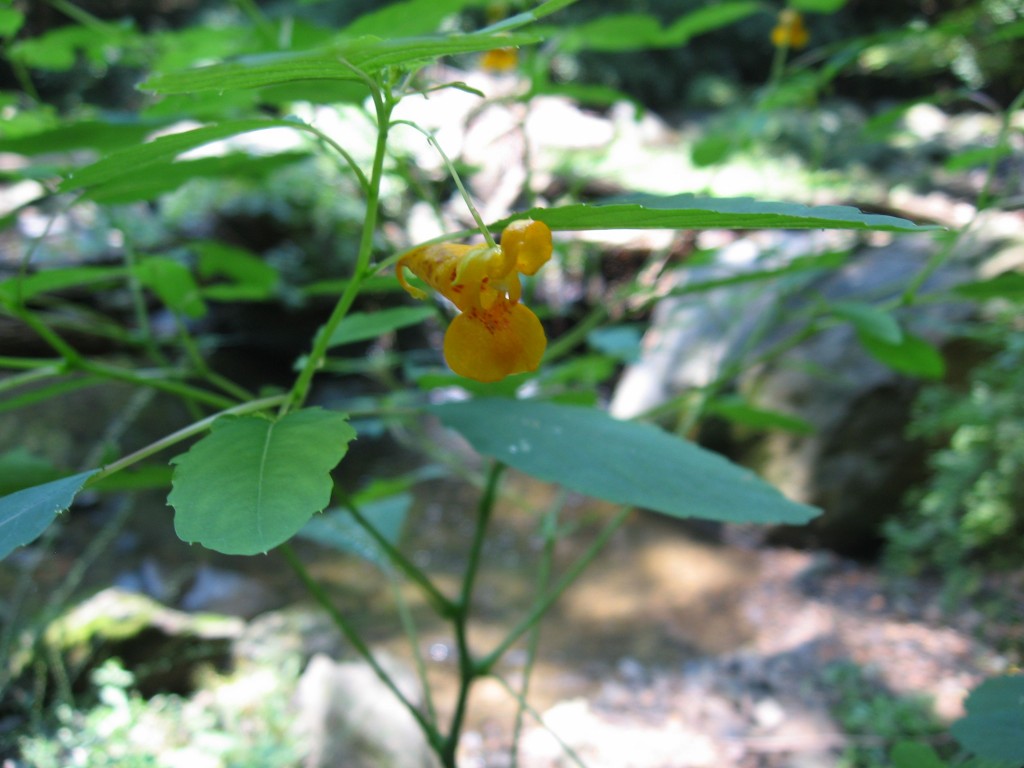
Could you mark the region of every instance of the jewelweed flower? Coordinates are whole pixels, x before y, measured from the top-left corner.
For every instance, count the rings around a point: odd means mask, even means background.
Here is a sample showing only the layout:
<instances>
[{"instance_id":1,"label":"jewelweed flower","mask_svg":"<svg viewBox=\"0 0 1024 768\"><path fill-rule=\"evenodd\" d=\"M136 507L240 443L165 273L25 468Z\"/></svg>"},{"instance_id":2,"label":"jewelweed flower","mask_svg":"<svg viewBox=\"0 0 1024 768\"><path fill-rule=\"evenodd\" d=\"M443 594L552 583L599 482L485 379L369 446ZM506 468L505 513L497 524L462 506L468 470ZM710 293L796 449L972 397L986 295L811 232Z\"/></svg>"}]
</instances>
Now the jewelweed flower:
<instances>
[{"instance_id":1,"label":"jewelweed flower","mask_svg":"<svg viewBox=\"0 0 1024 768\"><path fill-rule=\"evenodd\" d=\"M488 71L499 73L510 72L518 67L519 57L517 49L513 48L498 48L487 51L481 56L480 63L481 68Z\"/></svg>"},{"instance_id":2,"label":"jewelweed flower","mask_svg":"<svg viewBox=\"0 0 1024 768\"><path fill-rule=\"evenodd\" d=\"M503 233L500 245L441 244L421 246L403 255L396 266L397 281L416 299L426 299L426 292L408 283L403 271L407 268L435 291L449 299L460 312L450 324L444 338L444 356L450 368L457 374L483 382L494 382L513 374L537 370L546 347L546 335L536 315L519 301L521 296L520 274L532 275L551 258L552 250L552 232L543 222L524 219L510 223Z\"/></svg>"},{"instance_id":3,"label":"jewelweed flower","mask_svg":"<svg viewBox=\"0 0 1024 768\"><path fill-rule=\"evenodd\" d=\"M777 23L771 33L771 43L778 48L790 48L797 49L805 47L809 40L809 33L804 23L803 17L798 11L788 8L780 11Z\"/></svg>"}]
</instances>

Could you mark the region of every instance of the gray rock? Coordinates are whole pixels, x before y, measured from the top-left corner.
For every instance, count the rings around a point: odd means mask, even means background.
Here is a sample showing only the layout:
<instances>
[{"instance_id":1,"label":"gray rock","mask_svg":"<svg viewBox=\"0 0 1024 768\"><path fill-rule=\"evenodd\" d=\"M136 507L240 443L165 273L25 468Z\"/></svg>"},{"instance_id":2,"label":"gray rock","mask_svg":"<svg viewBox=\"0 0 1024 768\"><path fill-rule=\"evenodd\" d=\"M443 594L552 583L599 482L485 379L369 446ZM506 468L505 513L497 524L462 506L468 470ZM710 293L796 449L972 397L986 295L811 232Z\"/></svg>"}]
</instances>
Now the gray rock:
<instances>
[{"instance_id":1,"label":"gray rock","mask_svg":"<svg viewBox=\"0 0 1024 768\"><path fill-rule=\"evenodd\" d=\"M369 666L363 662L337 662L324 655L315 655L300 678L297 695L300 721L307 736L308 752L303 768L435 768L437 763L417 722ZM419 702L419 688L412 672L384 656L381 663L410 701Z\"/></svg>"}]
</instances>

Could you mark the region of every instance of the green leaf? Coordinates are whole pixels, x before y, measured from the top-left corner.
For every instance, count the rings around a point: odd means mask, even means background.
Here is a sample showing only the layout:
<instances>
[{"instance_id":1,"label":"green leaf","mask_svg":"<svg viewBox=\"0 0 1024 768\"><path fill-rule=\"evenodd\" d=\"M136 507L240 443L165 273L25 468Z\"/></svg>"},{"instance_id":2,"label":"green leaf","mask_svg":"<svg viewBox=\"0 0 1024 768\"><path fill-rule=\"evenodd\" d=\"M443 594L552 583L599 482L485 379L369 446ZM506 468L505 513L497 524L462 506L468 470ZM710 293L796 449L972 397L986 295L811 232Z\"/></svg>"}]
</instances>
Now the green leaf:
<instances>
[{"instance_id":1,"label":"green leaf","mask_svg":"<svg viewBox=\"0 0 1024 768\"><path fill-rule=\"evenodd\" d=\"M128 271L121 267L110 267L88 266L46 270L27 275L23 278L15 276L0 282L0 304L12 307L20 300L26 301L36 296L79 286L103 284L124 279Z\"/></svg>"},{"instance_id":2,"label":"green leaf","mask_svg":"<svg viewBox=\"0 0 1024 768\"><path fill-rule=\"evenodd\" d=\"M812 13L819 13L823 14L834 13L839 10L846 4L847 0L790 0L789 6L797 10Z\"/></svg>"},{"instance_id":3,"label":"green leaf","mask_svg":"<svg viewBox=\"0 0 1024 768\"><path fill-rule=\"evenodd\" d=\"M949 156L944 165L947 170L953 172L961 172L977 166L983 166L1012 154L1009 146L1003 145L995 147L974 148L961 151Z\"/></svg>"},{"instance_id":4,"label":"green leaf","mask_svg":"<svg viewBox=\"0 0 1024 768\"><path fill-rule=\"evenodd\" d=\"M902 340L898 343L894 344L883 341L879 338L858 332L858 338L865 350L879 361L896 371L912 376L924 378L941 378L945 372L945 364L941 353L931 344L925 340L908 332L904 332Z\"/></svg>"},{"instance_id":5,"label":"green leaf","mask_svg":"<svg viewBox=\"0 0 1024 768\"><path fill-rule=\"evenodd\" d=\"M217 277L229 278L230 283L205 287L202 294L207 298L232 301L243 300L259 300L268 298L273 295L279 280L278 272L258 256L247 250L213 241L202 241L190 243L190 248L199 254L198 272L201 278L206 279Z\"/></svg>"},{"instance_id":6,"label":"green leaf","mask_svg":"<svg viewBox=\"0 0 1024 768\"><path fill-rule=\"evenodd\" d=\"M514 219L531 218L545 222L552 230L641 229L649 228L682 229L727 228L732 229L846 229L892 231L923 231L937 229L933 226L924 226L892 216L868 214L849 206L806 206L802 204L760 201L749 198L707 198L686 194L667 197L637 193L605 204L578 204L549 208L536 208L494 223L492 229L501 230Z\"/></svg>"},{"instance_id":7,"label":"green leaf","mask_svg":"<svg viewBox=\"0 0 1024 768\"><path fill-rule=\"evenodd\" d=\"M893 768L948 768L948 764L939 757L929 745L905 741L901 741L894 746L890 756Z\"/></svg>"},{"instance_id":8,"label":"green leaf","mask_svg":"<svg viewBox=\"0 0 1024 768\"><path fill-rule=\"evenodd\" d=\"M215 421L211 433L171 462L176 465L168 502L175 510L175 529L180 538L226 554L255 554L265 552L294 536L314 514L327 507L333 485L329 473L346 454L348 443L357 435L344 414L312 408L290 413L275 421L258 416L223 417Z\"/></svg>"},{"instance_id":9,"label":"green leaf","mask_svg":"<svg viewBox=\"0 0 1024 768\"><path fill-rule=\"evenodd\" d=\"M226 121L157 138L145 144L130 147L114 153L92 164L74 172L60 184L59 191L68 191L117 180L127 174L138 174L144 168L156 173L157 166L168 165L180 154L212 142L248 132L280 127L301 128L302 124L293 120L277 119L244 119Z\"/></svg>"},{"instance_id":10,"label":"green leaf","mask_svg":"<svg viewBox=\"0 0 1024 768\"><path fill-rule=\"evenodd\" d=\"M682 45L691 38L723 27L743 19L761 10L763 6L757 2L747 2L720 2L707 5L683 16L673 22L669 27L663 44L668 47Z\"/></svg>"},{"instance_id":11,"label":"green leaf","mask_svg":"<svg viewBox=\"0 0 1024 768\"><path fill-rule=\"evenodd\" d=\"M401 2L394 2L367 14L362 15L342 30L343 34L354 37L368 35L393 38L427 34L437 31L443 21L470 5L479 4L478 0L405 0Z\"/></svg>"},{"instance_id":12,"label":"green leaf","mask_svg":"<svg viewBox=\"0 0 1024 768\"><path fill-rule=\"evenodd\" d=\"M390 570L391 564L387 555L374 538L359 525L347 509L334 509L312 518L297 535L331 548L358 556L386 571ZM409 494L403 493L362 505L359 511L384 539L393 545L398 543L413 497Z\"/></svg>"},{"instance_id":13,"label":"green leaf","mask_svg":"<svg viewBox=\"0 0 1024 768\"><path fill-rule=\"evenodd\" d=\"M0 498L29 487L46 483L60 477L61 472L48 461L29 453L26 449L19 447L0 455Z\"/></svg>"},{"instance_id":14,"label":"green leaf","mask_svg":"<svg viewBox=\"0 0 1024 768\"><path fill-rule=\"evenodd\" d=\"M53 71L67 71L72 69L81 54L96 66L108 66L111 49L135 42L140 39L130 25L117 26L105 23L101 29L79 25L61 26L36 37L20 40L10 46L9 55L11 59L29 67Z\"/></svg>"},{"instance_id":15,"label":"green leaf","mask_svg":"<svg viewBox=\"0 0 1024 768\"><path fill-rule=\"evenodd\" d=\"M0 8L0 36L5 37L9 37L15 34L21 27L24 21L24 15L19 11L8 7Z\"/></svg>"},{"instance_id":16,"label":"green leaf","mask_svg":"<svg viewBox=\"0 0 1024 768\"><path fill-rule=\"evenodd\" d=\"M46 153L54 153L86 148L102 151L109 151L139 142L148 134L163 125L167 121L140 121L129 118L111 120L81 120L3 140L4 151L30 156Z\"/></svg>"},{"instance_id":17,"label":"green leaf","mask_svg":"<svg viewBox=\"0 0 1024 768\"><path fill-rule=\"evenodd\" d=\"M85 483L98 470L90 470L78 474L15 492L0 499L0 559L6 557L13 549L30 543L40 536L59 514L70 507L75 497Z\"/></svg>"},{"instance_id":18,"label":"green leaf","mask_svg":"<svg viewBox=\"0 0 1024 768\"><path fill-rule=\"evenodd\" d=\"M429 305L399 307L364 313L351 313L344 318L335 330L329 342L329 347L333 347L374 338L399 329L418 324L426 319L435 315L436 311Z\"/></svg>"},{"instance_id":19,"label":"green leaf","mask_svg":"<svg viewBox=\"0 0 1024 768\"><path fill-rule=\"evenodd\" d=\"M116 204L153 200L162 195L175 190L195 178L222 178L231 177L258 180L281 168L309 157L306 152L284 152L268 156L261 156L237 152L217 157L207 157L191 160L180 160L160 165L157 171L152 165L137 171L127 170L112 180L88 189L82 197L99 203Z\"/></svg>"},{"instance_id":20,"label":"green leaf","mask_svg":"<svg viewBox=\"0 0 1024 768\"><path fill-rule=\"evenodd\" d=\"M708 413L719 416L735 424L762 430L778 429L799 434L811 434L815 431L813 425L802 419L776 411L757 408L738 397L722 396L711 401L704 407Z\"/></svg>"},{"instance_id":21,"label":"green leaf","mask_svg":"<svg viewBox=\"0 0 1024 768\"><path fill-rule=\"evenodd\" d=\"M1024 763L1024 675L1011 675L988 679L970 693L965 702L966 716L952 724L950 731L960 745L983 759L1006 761L1014 766Z\"/></svg>"},{"instance_id":22,"label":"green leaf","mask_svg":"<svg viewBox=\"0 0 1024 768\"><path fill-rule=\"evenodd\" d=\"M191 318L197 318L205 315L206 307L197 284L186 266L168 257L153 256L142 261L135 267L135 274L141 284L150 289L170 309Z\"/></svg>"},{"instance_id":23,"label":"green leaf","mask_svg":"<svg viewBox=\"0 0 1024 768\"><path fill-rule=\"evenodd\" d=\"M983 300L995 298L1003 298L1017 301L1024 300L1024 274L1017 272L1005 272L990 279L958 285L954 290L959 295L976 300Z\"/></svg>"},{"instance_id":24,"label":"green leaf","mask_svg":"<svg viewBox=\"0 0 1024 768\"><path fill-rule=\"evenodd\" d=\"M873 305L865 303L849 301L830 304L828 308L831 313L837 317L850 323L859 335L868 336L890 345L898 345L902 341L903 333L898 321L888 312Z\"/></svg>"},{"instance_id":25,"label":"green leaf","mask_svg":"<svg viewBox=\"0 0 1024 768\"><path fill-rule=\"evenodd\" d=\"M366 37L340 41L332 45L307 51L269 54L241 58L233 62L212 65L182 72L154 76L140 85L143 89L165 94L259 88L298 81L363 81L362 73L371 75L389 67L415 65L443 56L483 51L499 47L528 45L538 42L538 36L530 34L507 35L476 33L465 35L443 35L390 39Z\"/></svg>"},{"instance_id":26,"label":"green leaf","mask_svg":"<svg viewBox=\"0 0 1024 768\"><path fill-rule=\"evenodd\" d=\"M570 52L585 50L609 52L618 52L657 48L679 47L694 37L717 29L740 20L758 11L760 7L757 2L744 2L716 3L681 16L664 28L655 17L645 13L606 14L584 23L567 28L553 28L544 31L550 35L559 34L560 49Z\"/></svg>"},{"instance_id":27,"label":"green leaf","mask_svg":"<svg viewBox=\"0 0 1024 768\"><path fill-rule=\"evenodd\" d=\"M724 133L714 133L703 137L691 146L691 159L696 167L705 167L717 164L726 158L739 143L734 136Z\"/></svg>"},{"instance_id":28,"label":"green leaf","mask_svg":"<svg viewBox=\"0 0 1024 768\"><path fill-rule=\"evenodd\" d=\"M605 354L624 362L634 362L639 359L642 336L645 328L642 324L634 323L627 323L602 327L590 332L587 336L587 343L594 349Z\"/></svg>"},{"instance_id":29,"label":"green leaf","mask_svg":"<svg viewBox=\"0 0 1024 768\"><path fill-rule=\"evenodd\" d=\"M546 402L496 399L478 399L435 406L430 409L445 425L461 433L479 453L497 459L522 472L601 499L645 508L675 517L693 517L730 522L805 523L819 513L815 508L792 502L751 473L710 452L647 424L616 420L601 411Z\"/></svg>"}]
</instances>

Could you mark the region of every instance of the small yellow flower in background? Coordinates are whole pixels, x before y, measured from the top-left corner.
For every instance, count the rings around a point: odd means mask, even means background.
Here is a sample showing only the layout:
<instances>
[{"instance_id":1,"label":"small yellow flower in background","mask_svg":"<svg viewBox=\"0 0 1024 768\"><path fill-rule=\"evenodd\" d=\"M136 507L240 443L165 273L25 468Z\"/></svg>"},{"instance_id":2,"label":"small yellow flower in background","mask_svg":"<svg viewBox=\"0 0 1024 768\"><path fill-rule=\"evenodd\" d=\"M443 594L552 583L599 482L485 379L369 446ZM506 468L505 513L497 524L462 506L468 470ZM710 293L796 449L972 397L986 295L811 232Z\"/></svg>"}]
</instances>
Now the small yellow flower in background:
<instances>
[{"instance_id":1,"label":"small yellow flower in background","mask_svg":"<svg viewBox=\"0 0 1024 768\"><path fill-rule=\"evenodd\" d=\"M404 289L417 299L427 298L425 292L407 283L404 273L406 267L433 289L450 300L460 311L448 328L444 342L444 356L451 369L459 375L483 382L494 382L513 374L537 370L546 347L546 335L536 315L519 301L521 294L520 274L532 275L551 258L552 250L551 230L542 222L525 219L512 222L504 231L500 245L437 244L419 247L402 256L396 267L397 278Z\"/></svg>"},{"instance_id":2,"label":"small yellow flower in background","mask_svg":"<svg viewBox=\"0 0 1024 768\"><path fill-rule=\"evenodd\" d=\"M809 40L809 33L804 23L803 17L798 11L788 8L780 11L777 24L771 32L771 43L778 48L783 47L797 49L805 47Z\"/></svg>"},{"instance_id":3,"label":"small yellow flower in background","mask_svg":"<svg viewBox=\"0 0 1024 768\"><path fill-rule=\"evenodd\" d=\"M510 72L518 67L519 59L518 49L514 48L498 48L487 51L481 56L480 63L481 68L488 71L499 73Z\"/></svg>"}]
</instances>

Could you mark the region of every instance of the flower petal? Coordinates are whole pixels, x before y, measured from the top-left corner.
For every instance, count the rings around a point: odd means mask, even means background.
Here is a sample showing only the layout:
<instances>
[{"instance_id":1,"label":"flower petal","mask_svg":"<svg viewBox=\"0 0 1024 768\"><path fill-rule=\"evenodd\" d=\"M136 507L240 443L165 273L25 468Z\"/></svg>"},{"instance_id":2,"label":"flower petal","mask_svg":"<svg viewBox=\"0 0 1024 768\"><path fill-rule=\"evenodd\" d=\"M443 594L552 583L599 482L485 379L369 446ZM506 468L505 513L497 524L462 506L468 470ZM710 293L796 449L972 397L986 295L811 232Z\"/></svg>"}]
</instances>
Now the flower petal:
<instances>
[{"instance_id":1,"label":"flower petal","mask_svg":"<svg viewBox=\"0 0 1024 768\"><path fill-rule=\"evenodd\" d=\"M482 382L494 382L513 374L536 370L539 366L547 341L543 328L535 314L525 305L503 301L494 305L487 312L475 310L463 313L454 318L445 335L444 346L445 359L456 374Z\"/></svg>"},{"instance_id":2,"label":"flower petal","mask_svg":"<svg viewBox=\"0 0 1024 768\"><path fill-rule=\"evenodd\" d=\"M527 275L534 275L552 256L552 232L544 222L527 219L520 219L510 223L503 232L501 240L501 247L513 262L517 271Z\"/></svg>"}]
</instances>

